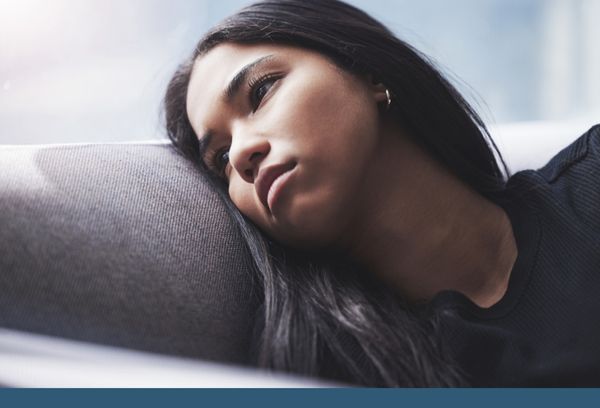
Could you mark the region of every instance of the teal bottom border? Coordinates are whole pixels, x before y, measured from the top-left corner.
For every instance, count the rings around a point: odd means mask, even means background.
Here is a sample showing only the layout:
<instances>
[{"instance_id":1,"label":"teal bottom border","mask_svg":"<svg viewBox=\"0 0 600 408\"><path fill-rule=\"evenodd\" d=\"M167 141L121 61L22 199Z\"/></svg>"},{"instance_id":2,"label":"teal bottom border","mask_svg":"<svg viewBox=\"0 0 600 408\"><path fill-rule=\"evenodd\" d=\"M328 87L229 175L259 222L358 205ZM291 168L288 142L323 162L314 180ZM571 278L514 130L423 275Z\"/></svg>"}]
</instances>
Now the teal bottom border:
<instances>
[{"instance_id":1,"label":"teal bottom border","mask_svg":"<svg viewBox=\"0 0 600 408\"><path fill-rule=\"evenodd\" d=\"M318 406L335 407L339 406L344 408L353 407L382 408L391 404L395 407L447 407L451 406L487 408L542 407L600 407L600 389L361 389L352 389L4 389L0 390L0 407L25 406L97 407L134 406L155 407L216 406L255 407L312 408Z\"/></svg>"}]
</instances>

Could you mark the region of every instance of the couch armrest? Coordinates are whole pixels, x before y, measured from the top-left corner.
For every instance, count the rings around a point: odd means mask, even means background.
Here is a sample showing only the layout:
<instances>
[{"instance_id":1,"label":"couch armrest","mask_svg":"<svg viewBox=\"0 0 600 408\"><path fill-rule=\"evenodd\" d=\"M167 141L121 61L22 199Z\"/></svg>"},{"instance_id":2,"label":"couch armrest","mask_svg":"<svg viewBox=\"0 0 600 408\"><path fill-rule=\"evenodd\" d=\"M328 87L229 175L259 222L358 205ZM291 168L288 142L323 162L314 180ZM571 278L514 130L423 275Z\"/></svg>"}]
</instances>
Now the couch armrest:
<instances>
[{"instance_id":1,"label":"couch armrest","mask_svg":"<svg viewBox=\"0 0 600 408\"><path fill-rule=\"evenodd\" d=\"M198 172L167 145L131 144L107 145L0 147L0 327L148 351L237 363L249 362L253 322L259 299L247 250L218 198Z\"/></svg>"}]
</instances>

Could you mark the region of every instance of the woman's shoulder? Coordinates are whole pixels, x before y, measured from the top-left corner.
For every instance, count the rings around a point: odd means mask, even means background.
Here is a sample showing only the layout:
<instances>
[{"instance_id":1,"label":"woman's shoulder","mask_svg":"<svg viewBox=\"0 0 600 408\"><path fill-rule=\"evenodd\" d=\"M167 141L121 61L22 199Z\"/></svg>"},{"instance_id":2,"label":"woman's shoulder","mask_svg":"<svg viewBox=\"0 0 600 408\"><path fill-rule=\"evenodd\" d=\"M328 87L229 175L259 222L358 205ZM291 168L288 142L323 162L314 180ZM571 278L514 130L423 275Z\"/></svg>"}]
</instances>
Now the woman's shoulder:
<instances>
[{"instance_id":1,"label":"woman's shoulder","mask_svg":"<svg viewBox=\"0 0 600 408\"><path fill-rule=\"evenodd\" d=\"M520 190L529 202L535 203L538 212L557 221L557 215L564 225L577 226L597 234L600 227L600 175L600 125L596 125L590 129L556 155L543 167L535 171L523 172L520 182L512 183L522 187Z\"/></svg>"},{"instance_id":2,"label":"woman's shoulder","mask_svg":"<svg viewBox=\"0 0 600 408\"><path fill-rule=\"evenodd\" d=\"M600 125L595 125L549 160L544 166L536 170L525 170L512 175L507 182L504 194L499 202L523 212L527 208L532 208L543 220L556 222L560 219L562 224L572 226L576 223L581 228L596 230L600 227L600 172Z\"/></svg>"},{"instance_id":3,"label":"woman's shoulder","mask_svg":"<svg viewBox=\"0 0 600 408\"><path fill-rule=\"evenodd\" d=\"M591 128L572 143L561 151L551 159L548 163L538 170L539 174L543 176L548 183L555 183L561 179L569 178L570 179L582 177L588 179L589 182L595 182L600 187L600 123Z\"/></svg>"}]
</instances>

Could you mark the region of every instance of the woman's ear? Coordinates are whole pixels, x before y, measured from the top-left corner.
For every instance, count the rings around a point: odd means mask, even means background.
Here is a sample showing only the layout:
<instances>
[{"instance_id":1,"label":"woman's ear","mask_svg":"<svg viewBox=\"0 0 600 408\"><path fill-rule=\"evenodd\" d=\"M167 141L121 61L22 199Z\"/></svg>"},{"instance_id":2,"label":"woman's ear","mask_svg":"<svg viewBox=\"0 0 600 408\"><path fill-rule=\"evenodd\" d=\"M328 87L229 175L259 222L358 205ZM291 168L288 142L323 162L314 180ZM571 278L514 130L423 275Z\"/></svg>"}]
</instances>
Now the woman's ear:
<instances>
[{"instance_id":1,"label":"woman's ear","mask_svg":"<svg viewBox=\"0 0 600 408\"><path fill-rule=\"evenodd\" d=\"M371 93L374 99L377 104L388 103L388 94L386 93L387 89L385 85L377 78L370 74L367 77L367 82Z\"/></svg>"}]
</instances>

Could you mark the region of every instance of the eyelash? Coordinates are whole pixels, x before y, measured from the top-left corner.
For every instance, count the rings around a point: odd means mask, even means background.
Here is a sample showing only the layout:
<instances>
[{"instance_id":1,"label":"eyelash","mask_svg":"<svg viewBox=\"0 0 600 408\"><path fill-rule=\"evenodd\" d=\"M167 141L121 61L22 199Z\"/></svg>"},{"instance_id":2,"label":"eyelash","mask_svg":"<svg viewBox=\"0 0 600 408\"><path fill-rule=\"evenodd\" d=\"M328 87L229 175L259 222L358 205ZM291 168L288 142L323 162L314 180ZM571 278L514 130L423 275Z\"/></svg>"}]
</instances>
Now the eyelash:
<instances>
[{"instance_id":1,"label":"eyelash","mask_svg":"<svg viewBox=\"0 0 600 408\"><path fill-rule=\"evenodd\" d=\"M214 170L220 177L225 178L225 170L229 161L229 145L228 147L217 150L213 156L212 162ZM228 155L226 161L222 162L221 163L221 159L224 155Z\"/></svg>"},{"instance_id":2,"label":"eyelash","mask_svg":"<svg viewBox=\"0 0 600 408\"><path fill-rule=\"evenodd\" d=\"M264 98L268 93L276 81L280 79L280 75L271 73L255 78L249 80L248 84L249 92L248 96L253 113L257 111ZM211 164L212 170L216 172L221 178L226 178L225 170L229 160L227 156L226 162L222 162L222 156L226 154L228 157L229 151L229 145L226 148L218 149L215 153L210 156L212 157ZM272 83L270 88L266 90L262 96L257 96L257 91L268 83Z\"/></svg>"},{"instance_id":3,"label":"eyelash","mask_svg":"<svg viewBox=\"0 0 600 408\"><path fill-rule=\"evenodd\" d=\"M264 98L268 93L276 81L280 79L280 74L269 73L255 78L250 78L248 85L250 90L249 93L249 99L251 108L253 113L257 111ZM262 96L257 96L257 92L265 85L271 82L271 87L268 88Z\"/></svg>"}]
</instances>

